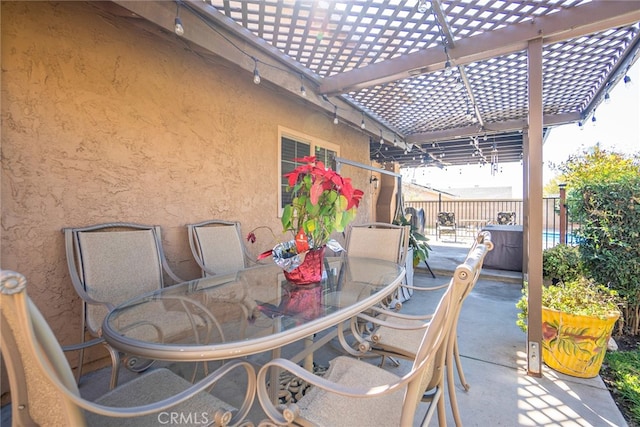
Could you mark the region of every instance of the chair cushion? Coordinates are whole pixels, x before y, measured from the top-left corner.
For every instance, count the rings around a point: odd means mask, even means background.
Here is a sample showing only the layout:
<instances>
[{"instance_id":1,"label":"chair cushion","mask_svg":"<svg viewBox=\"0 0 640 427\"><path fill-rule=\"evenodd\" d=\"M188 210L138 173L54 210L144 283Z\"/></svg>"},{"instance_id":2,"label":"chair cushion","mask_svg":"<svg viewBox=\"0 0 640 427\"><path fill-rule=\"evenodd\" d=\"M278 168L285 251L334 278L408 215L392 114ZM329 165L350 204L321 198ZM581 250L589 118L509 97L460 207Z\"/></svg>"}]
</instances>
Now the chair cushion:
<instances>
[{"instance_id":1,"label":"chair cushion","mask_svg":"<svg viewBox=\"0 0 640 427\"><path fill-rule=\"evenodd\" d=\"M438 213L438 225L443 226L453 227L455 224L455 213L453 212L442 212Z\"/></svg>"},{"instance_id":2,"label":"chair cushion","mask_svg":"<svg viewBox=\"0 0 640 427\"><path fill-rule=\"evenodd\" d=\"M245 266L243 249L241 240L236 227L232 225L227 225L223 226L210 226L196 227L195 230L200 247L202 260L206 268L218 274L224 274L236 272L244 268Z\"/></svg>"},{"instance_id":3,"label":"chair cushion","mask_svg":"<svg viewBox=\"0 0 640 427\"><path fill-rule=\"evenodd\" d=\"M142 293L161 288L163 281L161 264L154 236L151 230L135 231L101 232L85 232L79 233L78 237L82 252L83 271L82 272L86 292L93 298L99 301L107 301L116 305ZM106 307L91 304L87 308L87 320L89 328L93 331L99 330L103 320L108 311Z\"/></svg>"},{"instance_id":4,"label":"chair cushion","mask_svg":"<svg viewBox=\"0 0 640 427\"><path fill-rule=\"evenodd\" d=\"M365 257L385 260L397 263L399 258L403 230L400 228L377 228L351 227L347 253L353 257Z\"/></svg>"},{"instance_id":5,"label":"chair cushion","mask_svg":"<svg viewBox=\"0 0 640 427\"><path fill-rule=\"evenodd\" d=\"M92 426L136 427L178 424L182 426L199 426L212 424L214 420L214 415L217 410L233 411L235 408L206 392L202 392L192 398L169 409L141 417L125 418L109 418L92 413L87 413L87 425ZM184 390L192 384L167 369L161 368L137 377L109 392L94 402L98 404L115 407L128 407L149 404L167 398ZM171 416L177 417L172 421Z\"/></svg>"},{"instance_id":6,"label":"chair cushion","mask_svg":"<svg viewBox=\"0 0 640 427\"><path fill-rule=\"evenodd\" d=\"M410 330L400 330L385 326L382 326L375 332L380 338L378 342L381 347L388 351L392 351L410 358L414 358L425 334L426 328ZM399 325L420 326L429 320L406 319L393 317L386 319L385 316L381 316L381 320L386 320ZM379 346L374 343L374 348Z\"/></svg>"},{"instance_id":7,"label":"chair cushion","mask_svg":"<svg viewBox=\"0 0 640 427\"><path fill-rule=\"evenodd\" d=\"M372 398L364 398L347 397L334 393L327 392L317 387L313 387L298 403L302 417L320 426L331 427L341 425L353 427L388 426L399 426L401 414L399 410L402 406L405 392L404 388L396 392ZM399 380L398 376L366 362L345 356L340 356L332 360L329 368L324 377L329 380L345 386L363 388L391 383ZM397 412L388 408L398 408Z\"/></svg>"}]
</instances>

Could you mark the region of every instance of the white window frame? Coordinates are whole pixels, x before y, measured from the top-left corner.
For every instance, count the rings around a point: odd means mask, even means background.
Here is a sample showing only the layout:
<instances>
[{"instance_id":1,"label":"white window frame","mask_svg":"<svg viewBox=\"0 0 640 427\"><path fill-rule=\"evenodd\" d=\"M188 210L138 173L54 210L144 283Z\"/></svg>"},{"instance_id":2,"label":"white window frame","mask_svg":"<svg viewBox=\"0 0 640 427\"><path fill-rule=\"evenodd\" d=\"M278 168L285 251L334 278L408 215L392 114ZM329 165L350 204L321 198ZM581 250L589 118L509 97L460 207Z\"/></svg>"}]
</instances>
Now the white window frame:
<instances>
[{"instance_id":1,"label":"white window frame","mask_svg":"<svg viewBox=\"0 0 640 427\"><path fill-rule=\"evenodd\" d=\"M278 125L278 167L277 192L278 196L277 207L277 213L278 217L282 217L282 188L281 183L283 171L282 170L282 138L285 137L310 146L310 155L314 155L317 146L327 150L335 152L336 157L340 157L340 146L336 144L287 128Z\"/></svg>"}]
</instances>

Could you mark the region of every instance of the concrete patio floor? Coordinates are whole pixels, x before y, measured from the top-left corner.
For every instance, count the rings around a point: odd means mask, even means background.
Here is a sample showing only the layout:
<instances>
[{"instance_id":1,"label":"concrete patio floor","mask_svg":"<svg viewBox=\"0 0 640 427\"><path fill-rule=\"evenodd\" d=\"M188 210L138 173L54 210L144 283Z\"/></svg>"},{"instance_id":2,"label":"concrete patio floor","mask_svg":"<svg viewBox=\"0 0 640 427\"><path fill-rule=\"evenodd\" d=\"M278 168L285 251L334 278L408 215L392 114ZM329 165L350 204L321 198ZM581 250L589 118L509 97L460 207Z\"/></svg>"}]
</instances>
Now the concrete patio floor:
<instances>
[{"instance_id":1,"label":"concrete patio floor","mask_svg":"<svg viewBox=\"0 0 640 427\"><path fill-rule=\"evenodd\" d=\"M466 393L457 381L457 394L463 424L469 426L628 426L600 377L581 379L559 374L543 366L543 376L539 378L526 375L525 335L515 324L517 312L515 304L520 297L522 277L520 273L484 269L479 281L463 306L458 328L460 352L465 375L471 387ZM446 282L457 265L465 258L470 242L449 243L435 242L432 238L429 265L437 277L433 279L424 265L416 270L414 280L416 285L430 286ZM84 376L80 385L82 395L90 399L105 393L110 369L104 369ZM416 292L410 300L404 303L402 311L408 313L420 313L434 307L441 294L437 292ZM328 360L341 353L336 339L316 354L316 362L322 366L328 365ZM265 418L256 401L250 417L256 423ZM406 361L396 368L387 362L385 367L400 374L409 367ZM414 426L419 424L427 405L420 405ZM120 379L121 383L135 375L122 368ZM225 394L236 394L235 384L225 386ZM6 425L8 408L3 407L2 425ZM453 417L447 407L447 424L454 425ZM268 354L255 357L257 363ZM428 425L437 426L437 418ZM372 359L371 363L378 363L380 359Z\"/></svg>"},{"instance_id":2,"label":"concrete patio floor","mask_svg":"<svg viewBox=\"0 0 640 427\"><path fill-rule=\"evenodd\" d=\"M466 393L458 383L457 394L462 419L465 426L626 426L627 424L600 377L584 379L564 375L551 370L544 365L542 378L526 375L526 335L515 325L518 309L514 306L521 295L522 275L517 272L483 269L480 280L463 305L458 328L458 337L464 373L471 389ZM420 268L415 278L417 284L429 285L446 281L457 264L463 260L470 243L450 243L434 242L432 238L429 242L433 250L430 254L429 265L436 275L436 279L432 279L427 270ZM419 312L427 302L424 296L415 294L402 308L408 313ZM448 413L448 424L454 425L452 417ZM435 420L429 425L438 425Z\"/></svg>"}]
</instances>

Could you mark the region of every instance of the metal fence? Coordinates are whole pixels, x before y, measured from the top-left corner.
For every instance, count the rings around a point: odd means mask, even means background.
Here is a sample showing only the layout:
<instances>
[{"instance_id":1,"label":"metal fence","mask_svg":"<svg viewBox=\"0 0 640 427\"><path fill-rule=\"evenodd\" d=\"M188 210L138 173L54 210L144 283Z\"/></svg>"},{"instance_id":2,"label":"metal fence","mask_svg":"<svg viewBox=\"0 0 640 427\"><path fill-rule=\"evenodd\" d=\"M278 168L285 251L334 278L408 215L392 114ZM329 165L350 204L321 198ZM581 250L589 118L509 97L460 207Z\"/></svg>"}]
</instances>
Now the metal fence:
<instances>
[{"instance_id":1,"label":"metal fence","mask_svg":"<svg viewBox=\"0 0 640 427\"><path fill-rule=\"evenodd\" d=\"M511 199L495 200L477 200L471 199L461 200L452 200L418 201L405 202L405 210L410 207L418 211L423 208L425 221L424 235L435 237L437 216L439 212L454 212L458 226L458 235L462 238L473 238L484 224L496 223L499 212L515 212L515 223L523 225L523 201ZM543 247L552 247L560 243L560 197L555 197L543 198ZM574 225L566 216L566 244L574 244Z\"/></svg>"}]
</instances>

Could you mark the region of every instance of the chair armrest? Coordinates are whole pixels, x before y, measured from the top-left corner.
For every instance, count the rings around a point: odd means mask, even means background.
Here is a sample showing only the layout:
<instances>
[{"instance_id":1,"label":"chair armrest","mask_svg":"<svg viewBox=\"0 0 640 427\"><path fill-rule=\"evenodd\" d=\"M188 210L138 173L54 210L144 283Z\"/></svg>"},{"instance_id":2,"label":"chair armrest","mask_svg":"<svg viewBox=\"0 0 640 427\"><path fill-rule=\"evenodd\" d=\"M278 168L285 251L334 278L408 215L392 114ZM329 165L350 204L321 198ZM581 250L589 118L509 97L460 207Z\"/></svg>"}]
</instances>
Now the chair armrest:
<instances>
[{"instance_id":1,"label":"chair armrest","mask_svg":"<svg viewBox=\"0 0 640 427\"><path fill-rule=\"evenodd\" d=\"M404 288L411 289L418 291L433 291L443 289L449 286L449 282L446 283L441 285L430 287L419 286L404 284L401 283L399 286Z\"/></svg>"},{"instance_id":2,"label":"chair armrest","mask_svg":"<svg viewBox=\"0 0 640 427\"><path fill-rule=\"evenodd\" d=\"M424 321L432 318L432 314L426 315L407 315L395 316L400 313L390 312L388 313L384 313L399 319L414 321L420 321L420 323L416 322L409 324L400 323L374 317L364 314L359 314L358 318L371 322L378 326L383 326L399 330L412 330L425 329L429 326L429 322L424 322Z\"/></svg>"},{"instance_id":3,"label":"chair armrest","mask_svg":"<svg viewBox=\"0 0 640 427\"><path fill-rule=\"evenodd\" d=\"M162 258L161 262L164 270L171 279L176 283L173 284L181 283L185 281L183 278L181 278L174 273L169 266L167 261L163 253L162 252L161 257ZM166 284L163 285L166 286Z\"/></svg>"},{"instance_id":4,"label":"chair armrest","mask_svg":"<svg viewBox=\"0 0 640 427\"><path fill-rule=\"evenodd\" d=\"M372 307L371 310L376 312L379 314L389 317L404 320L427 320L433 317L433 313L423 314L406 314L390 310L377 307ZM362 317L364 316L372 318L374 322L378 322L382 320L378 317L370 316L365 313L361 313L356 316L358 317Z\"/></svg>"},{"instance_id":5,"label":"chair armrest","mask_svg":"<svg viewBox=\"0 0 640 427\"><path fill-rule=\"evenodd\" d=\"M90 347L91 346L96 345L100 343L105 342L104 338L100 337L101 338L95 338L85 342L81 343L62 346L61 347L64 352L71 351L75 351Z\"/></svg>"}]
</instances>

